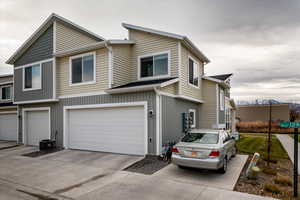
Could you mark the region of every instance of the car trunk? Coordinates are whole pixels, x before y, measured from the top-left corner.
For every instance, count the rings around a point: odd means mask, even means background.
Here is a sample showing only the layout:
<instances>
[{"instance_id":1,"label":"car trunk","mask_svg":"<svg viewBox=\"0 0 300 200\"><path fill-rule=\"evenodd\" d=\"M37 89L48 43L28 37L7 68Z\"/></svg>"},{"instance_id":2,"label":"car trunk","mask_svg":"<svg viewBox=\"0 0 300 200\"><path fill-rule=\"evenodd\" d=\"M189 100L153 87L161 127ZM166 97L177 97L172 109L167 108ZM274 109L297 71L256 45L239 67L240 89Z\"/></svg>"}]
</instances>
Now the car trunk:
<instances>
[{"instance_id":1,"label":"car trunk","mask_svg":"<svg viewBox=\"0 0 300 200\"><path fill-rule=\"evenodd\" d=\"M218 149L218 145L216 144L199 144L183 142L181 142L176 145L180 156L184 157L195 158L200 158L202 159L209 158L209 156L212 150L216 150Z\"/></svg>"}]
</instances>

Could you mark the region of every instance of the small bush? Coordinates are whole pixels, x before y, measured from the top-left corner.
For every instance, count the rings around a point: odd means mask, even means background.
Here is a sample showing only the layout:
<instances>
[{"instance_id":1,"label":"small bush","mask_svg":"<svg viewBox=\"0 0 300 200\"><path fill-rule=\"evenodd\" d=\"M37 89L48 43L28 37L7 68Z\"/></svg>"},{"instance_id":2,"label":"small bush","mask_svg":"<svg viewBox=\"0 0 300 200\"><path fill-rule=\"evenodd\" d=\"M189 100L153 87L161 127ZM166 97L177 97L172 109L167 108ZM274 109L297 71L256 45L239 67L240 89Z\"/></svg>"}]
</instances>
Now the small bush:
<instances>
[{"instance_id":1,"label":"small bush","mask_svg":"<svg viewBox=\"0 0 300 200\"><path fill-rule=\"evenodd\" d=\"M292 186L292 182L290 178L291 177L286 176L278 175L274 180L276 184L278 184L286 186Z\"/></svg>"},{"instance_id":2,"label":"small bush","mask_svg":"<svg viewBox=\"0 0 300 200\"><path fill-rule=\"evenodd\" d=\"M281 193L281 191L279 187L277 185L273 184L265 184L264 186L264 190L272 193L277 194Z\"/></svg>"},{"instance_id":3,"label":"small bush","mask_svg":"<svg viewBox=\"0 0 300 200\"><path fill-rule=\"evenodd\" d=\"M273 175L276 176L277 175L277 171L275 169L269 168L264 168L263 167L262 172L269 175Z\"/></svg>"}]
</instances>

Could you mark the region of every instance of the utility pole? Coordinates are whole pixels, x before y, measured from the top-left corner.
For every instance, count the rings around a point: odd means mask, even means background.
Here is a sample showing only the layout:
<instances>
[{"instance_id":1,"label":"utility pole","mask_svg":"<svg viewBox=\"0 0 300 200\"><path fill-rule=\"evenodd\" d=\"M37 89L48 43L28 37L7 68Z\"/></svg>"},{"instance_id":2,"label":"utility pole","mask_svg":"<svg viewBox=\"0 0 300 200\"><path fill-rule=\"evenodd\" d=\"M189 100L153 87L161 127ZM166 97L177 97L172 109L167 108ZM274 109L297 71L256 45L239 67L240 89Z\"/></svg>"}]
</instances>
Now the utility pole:
<instances>
[{"instance_id":1,"label":"utility pole","mask_svg":"<svg viewBox=\"0 0 300 200\"><path fill-rule=\"evenodd\" d=\"M273 102L269 101L269 125L268 136L268 140L267 155L267 165L269 168L270 164L270 160L271 146L271 134L272 118L272 103Z\"/></svg>"}]
</instances>

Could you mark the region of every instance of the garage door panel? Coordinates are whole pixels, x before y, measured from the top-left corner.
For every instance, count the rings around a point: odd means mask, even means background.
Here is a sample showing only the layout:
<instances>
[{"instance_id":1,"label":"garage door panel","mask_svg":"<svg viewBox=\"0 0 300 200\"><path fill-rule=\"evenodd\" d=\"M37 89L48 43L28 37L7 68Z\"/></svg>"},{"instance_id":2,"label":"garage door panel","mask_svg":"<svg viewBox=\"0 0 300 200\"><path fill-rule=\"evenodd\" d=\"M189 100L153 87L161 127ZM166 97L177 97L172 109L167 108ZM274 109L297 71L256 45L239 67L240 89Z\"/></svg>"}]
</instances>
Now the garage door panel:
<instances>
[{"instance_id":1,"label":"garage door panel","mask_svg":"<svg viewBox=\"0 0 300 200\"><path fill-rule=\"evenodd\" d=\"M17 114L13 113L9 114L0 114L0 140L15 141L17 141Z\"/></svg>"},{"instance_id":2,"label":"garage door panel","mask_svg":"<svg viewBox=\"0 0 300 200\"><path fill-rule=\"evenodd\" d=\"M91 109L69 110L69 122L68 131L69 129L68 139L70 148L91 150L98 151L114 152L119 153L144 155L145 151L144 117L144 111L143 107L121 107L116 108L97 108Z\"/></svg>"}]
</instances>

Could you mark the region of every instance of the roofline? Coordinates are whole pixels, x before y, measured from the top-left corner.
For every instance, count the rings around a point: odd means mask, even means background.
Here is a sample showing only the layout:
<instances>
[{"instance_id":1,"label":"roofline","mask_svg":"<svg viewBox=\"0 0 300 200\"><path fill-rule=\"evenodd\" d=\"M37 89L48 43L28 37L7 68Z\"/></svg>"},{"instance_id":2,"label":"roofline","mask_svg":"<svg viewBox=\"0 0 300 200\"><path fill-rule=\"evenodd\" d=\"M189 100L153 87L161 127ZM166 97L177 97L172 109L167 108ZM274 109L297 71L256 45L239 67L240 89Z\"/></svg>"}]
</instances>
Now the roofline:
<instances>
[{"instance_id":1,"label":"roofline","mask_svg":"<svg viewBox=\"0 0 300 200\"><path fill-rule=\"evenodd\" d=\"M49 16L48 16L46 20L39 26L37 30L34 31L31 35L14 53L6 62L6 64L13 64L13 62L21 55L17 55L23 50L26 51L39 37L48 27L47 27L49 24L56 20L55 18L56 18L88 34L97 38L105 41L106 40L102 37L84 28L65 18L54 13L53 13Z\"/></svg>"},{"instance_id":2,"label":"roofline","mask_svg":"<svg viewBox=\"0 0 300 200\"><path fill-rule=\"evenodd\" d=\"M210 77L206 76L202 76L202 79L208 80L214 82L223 86L224 87L230 88L230 85L229 85L224 81Z\"/></svg>"},{"instance_id":3,"label":"roofline","mask_svg":"<svg viewBox=\"0 0 300 200\"><path fill-rule=\"evenodd\" d=\"M105 92L109 93L110 94L122 93L131 92L144 91L153 90L157 87L160 87L161 84L153 84L149 85L145 85L132 87L129 87L110 89L105 90Z\"/></svg>"},{"instance_id":4,"label":"roofline","mask_svg":"<svg viewBox=\"0 0 300 200\"><path fill-rule=\"evenodd\" d=\"M0 74L0 78L5 77L12 77L14 75L12 74L2 74L1 76Z\"/></svg>"},{"instance_id":5,"label":"roofline","mask_svg":"<svg viewBox=\"0 0 300 200\"><path fill-rule=\"evenodd\" d=\"M226 81L233 76L233 73L228 73L230 74L221 74L209 76L207 77L214 78L211 76L218 76L227 75L231 75L229 77L224 80L225 81ZM214 79L216 79L215 77ZM218 80L220 80L219 78Z\"/></svg>"},{"instance_id":6,"label":"roofline","mask_svg":"<svg viewBox=\"0 0 300 200\"><path fill-rule=\"evenodd\" d=\"M210 60L193 44L191 40L189 40L187 36L180 35L172 33L161 31L149 28L133 25L132 24L122 23L122 26L127 29L132 29L141 31L150 33L155 34L172 38L180 40L187 46L190 46L193 51L195 51L194 53L202 59L206 64L210 62Z\"/></svg>"},{"instance_id":7,"label":"roofline","mask_svg":"<svg viewBox=\"0 0 300 200\"><path fill-rule=\"evenodd\" d=\"M240 107L253 107L258 106L265 107L263 106L267 107L271 105L269 104L247 104L245 105L237 105L238 109ZM282 103L278 104L272 104L272 108L274 106L289 106L289 103Z\"/></svg>"}]
</instances>

